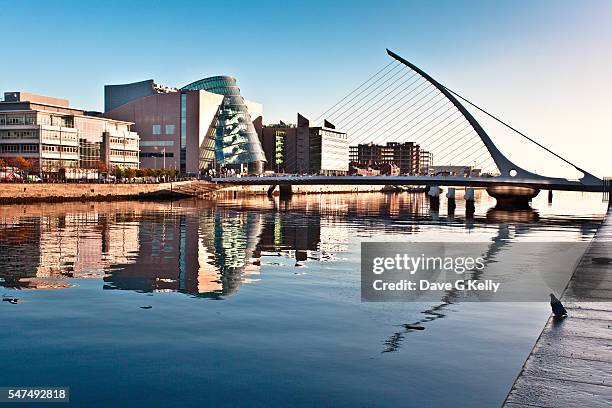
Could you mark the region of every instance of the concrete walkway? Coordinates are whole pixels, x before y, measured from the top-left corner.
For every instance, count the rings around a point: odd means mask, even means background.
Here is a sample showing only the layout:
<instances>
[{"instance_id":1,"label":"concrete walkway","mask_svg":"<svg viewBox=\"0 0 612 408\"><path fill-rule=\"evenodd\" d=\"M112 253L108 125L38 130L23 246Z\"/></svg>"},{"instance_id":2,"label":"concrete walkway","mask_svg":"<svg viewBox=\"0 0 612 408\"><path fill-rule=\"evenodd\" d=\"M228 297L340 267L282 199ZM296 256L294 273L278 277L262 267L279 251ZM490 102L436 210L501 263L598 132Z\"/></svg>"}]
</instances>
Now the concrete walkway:
<instances>
[{"instance_id":1,"label":"concrete walkway","mask_svg":"<svg viewBox=\"0 0 612 408\"><path fill-rule=\"evenodd\" d=\"M515 382L503 406L507 408L532 407L612 407L612 210L611 208L576 269L561 300L567 309L569 317L561 320L550 318Z\"/></svg>"}]
</instances>

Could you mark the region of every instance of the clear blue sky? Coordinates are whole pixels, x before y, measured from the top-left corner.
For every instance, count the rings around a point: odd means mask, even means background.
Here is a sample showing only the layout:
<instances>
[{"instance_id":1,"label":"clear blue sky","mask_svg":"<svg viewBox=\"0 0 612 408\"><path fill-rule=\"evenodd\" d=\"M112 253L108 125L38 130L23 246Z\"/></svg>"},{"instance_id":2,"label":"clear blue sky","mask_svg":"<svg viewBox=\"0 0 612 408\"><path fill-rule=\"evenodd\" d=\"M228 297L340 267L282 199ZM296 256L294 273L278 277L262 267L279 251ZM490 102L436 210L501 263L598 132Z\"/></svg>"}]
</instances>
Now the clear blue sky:
<instances>
[{"instance_id":1,"label":"clear blue sky","mask_svg":"<svg viewBox=\"0 0 612 408\"><path fill-rule=\"evenodd\" d=\"M604 155L589 148L572 146L572 139L579 131L580 143L611 147L612 123L612 2L608 1L354 1L144 1L0 1L2 11L3 57L0 79L0 91L19 90L67 98L76 106L94 110L103 109L103 85L153 78L161 84L180 86L209 75L228 74L237 77L244 96L264 104L265 122L294 121L298 110L314 118L387 62L386 46L416 63L443 82L489 108L576 161L605 161ZM592 169L611 175L611 167Z\"/></svg>"}]
</instances>

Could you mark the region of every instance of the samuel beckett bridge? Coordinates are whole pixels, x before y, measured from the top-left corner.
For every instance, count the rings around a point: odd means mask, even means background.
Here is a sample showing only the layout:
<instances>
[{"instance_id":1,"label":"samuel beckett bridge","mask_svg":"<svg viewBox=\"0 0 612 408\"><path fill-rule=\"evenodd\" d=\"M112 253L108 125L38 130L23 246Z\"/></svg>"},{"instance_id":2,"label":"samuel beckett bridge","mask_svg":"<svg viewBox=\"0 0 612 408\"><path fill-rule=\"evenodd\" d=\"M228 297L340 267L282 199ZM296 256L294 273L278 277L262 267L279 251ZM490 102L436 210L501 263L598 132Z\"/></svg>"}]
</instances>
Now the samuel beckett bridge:
<instances>
[{"instance_id":1,"label":"samuel beckett bridge","mask_svg":"<svg viewBox=\"0 0 612 408\"><path fill-rule=\"evenodd\" d=\"M608 191L603 181L569 161L437 81L421 69L388 49L391 61L318 118L326 117L326 125L331 123L346 132L351 146L370 143L375 144L386 142L413 142L432 155L436 165L466 165L481 170L476 174L461 176L451 174L381 175L345 176L305 175L284 175L229 177L212 178L212 181L229 185L268 185L289 188L293 185L369 185L473 187L487 188L488 193L497 198L512 197L530 199L539 193L540 189L595 192ZM567 168L577 175L573 178L553 177L522 167L501 151L470 110L512 135L514 146L519 146L522 155L528 146L556 161L554 168Z\"/></svg>"}]
</instances>

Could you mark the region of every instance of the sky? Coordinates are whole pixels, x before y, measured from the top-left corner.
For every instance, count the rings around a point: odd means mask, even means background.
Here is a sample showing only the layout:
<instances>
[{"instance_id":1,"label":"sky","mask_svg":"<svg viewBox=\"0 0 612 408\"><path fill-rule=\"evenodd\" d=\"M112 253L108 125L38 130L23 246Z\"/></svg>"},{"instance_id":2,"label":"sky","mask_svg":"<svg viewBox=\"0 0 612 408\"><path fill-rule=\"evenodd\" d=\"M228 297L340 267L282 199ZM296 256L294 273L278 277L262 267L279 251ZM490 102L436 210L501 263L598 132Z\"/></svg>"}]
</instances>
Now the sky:
<instances>
[{"instance_id":1,"label":"sky","mask_svg":"<svg viewBox=\"0 0 612 408\"><path fill-rule=\"evenodd\" d=\"M389 61L384 48L389 48L424 69L436 79L489 110L572 161L599 176L612 175L612 100L612 2L606 0L574 1L315 1L98 1L2 1L3 60L0 70L0 92L20 90L70 99L72 105L91 110L103 110L103 85L153 79L162 84L179 87L203 77L222 74L236 76L244 97L264 104L264 123L294 122L298 111L314 119ZM520 149L520 143L508 143L508 149Z\"/></svg>"}]
</instances>

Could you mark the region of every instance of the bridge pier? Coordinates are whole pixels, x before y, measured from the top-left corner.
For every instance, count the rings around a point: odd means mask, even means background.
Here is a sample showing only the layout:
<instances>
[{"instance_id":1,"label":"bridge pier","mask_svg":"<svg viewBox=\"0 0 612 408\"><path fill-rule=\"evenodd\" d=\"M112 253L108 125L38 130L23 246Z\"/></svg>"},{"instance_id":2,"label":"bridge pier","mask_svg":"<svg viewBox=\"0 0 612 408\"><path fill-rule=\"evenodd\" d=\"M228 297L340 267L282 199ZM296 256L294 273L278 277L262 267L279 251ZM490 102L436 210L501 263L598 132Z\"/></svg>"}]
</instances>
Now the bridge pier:
<instances>
[{"instance_id":1,"label":"bridge pier","mask_svg":"<svg viewBox=\"0 0 612 408\"><path fill-rule=\"evenodd\" d=\"M454 187L449 187L446 196L448 200L447 199L448 210L448 214L453 214L455 210L456 207L455 194L456 191Z\"/></svg>"},{"instance_id":2,"label":"bridge pier","mask_svg":"<svg viewBox=\"0 0 612 408\"><path fill-rule=\"evenodd\" d=\"M475 201L474 188L466 187L464 196L466 203L465 208L466 206L466 218L472 218L475 212Z\"/></svg>"},{"instance_id":3,"label":"bridge pier","mask_svg":"<svg viewBox=\"0 0 612 408\"><path fill-rule=\"evenodd\" d=\"M552 204L553 200L553 192L554 191L550 190L548 192L548 204Z\"/></svg>"},{"instance_id":4,"label":"bridge pier","mask_svg":"<svg viewBox=\"0 0 612 408\"><path fill-rule=\"evenodd\" d=\"M268 188L267 192L267 196L270 198L272 198L274 194L275 188L276 190L277 185L272 185Z\"/></svg>"},{"instance_id":5,"label":"bridge pier","mask_svg":"<svg viewBox=\"0 0 612 408\"><path fill-rule=\"evenodd\" d=\"M513 186L497 185L488 187L486 191L488 194L496 199L497 203L496 207L506 209L523 209L530 208L530 203L533 198L539 194L540 190L534 187L522 186Z\"/></svg>"},{"instance_id":6,"label":"bridge pier","mask_svg":"<svg viewBox=\"0 0 612 408\"><path fill-rule=\"evenodd\" d=\"M284 199L286 198L290 198L292 195L292 186L288 184L283 184L279 185L279 190L280 198Z\"/></svg>"},{"instance_id":7,"label":"bridge pier","mask_svg":"<svg viewBox=\"0 0 612 408\"><path fill-rule=\"evenodd\" d=\"M430 209L436 211L440 210L439 209L440 197L439 199L440 191L440 187L436 186L431 186L428 192L428 194L430 205Z\"/></svg>"}]
</instances>

